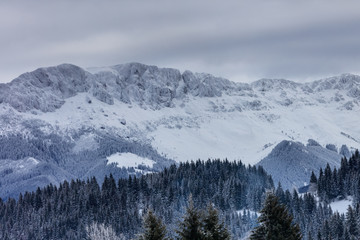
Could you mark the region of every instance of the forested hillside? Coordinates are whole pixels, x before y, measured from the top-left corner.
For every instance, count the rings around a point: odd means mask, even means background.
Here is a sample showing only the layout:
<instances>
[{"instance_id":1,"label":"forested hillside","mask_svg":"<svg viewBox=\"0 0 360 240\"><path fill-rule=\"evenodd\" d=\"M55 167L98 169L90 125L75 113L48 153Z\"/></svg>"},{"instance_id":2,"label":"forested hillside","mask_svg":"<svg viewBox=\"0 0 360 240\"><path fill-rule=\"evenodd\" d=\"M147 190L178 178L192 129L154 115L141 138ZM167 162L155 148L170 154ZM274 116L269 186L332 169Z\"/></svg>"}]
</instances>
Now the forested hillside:
<instances>
[{"instance_id":1,"label":"forested hillside","mask_svg":"<svg viewBox=\"0 0 360 240\"><path fill-rule=\"evenodd\" d=\"M279 198L280 202L287 206L287 207L294 217L294 221L299 224L303 235L303 239L309 239L326 240L330 239L335 240L360 239L360 214L359 194L360 162L359 152L357 151L348 160L344 157L341 162L341 167L338 169L334 168L333 170L328 166L324 169L320 169L318 177L313 173L310 178L310 182L309 193L306 193L301 196L295 191L291 194L288 190L283 191L281 186L276 189L275 193ZM348 197L353 200L351 205L347 206L347 210L346 214L335 212L330 208L329 203L336 201L338 202Z\"/></svg>"},{"instance_id":2,"label":"forested hillside","mask_svg":"<svg viewBox=\"0 0 360 240\"><path fill-rule=\"evenodd\" d=\"M360 239L360 221L359 223L360 215L360 155L357 149L354 154L348 159L345 156L341 161L341 167L338 169L331 169L328 165L324 170L320 169L318 177L313 173L310 180L310 191L319 197L323 202L330 203L336 201L340 201L344 199L352 199L352 206L348 205L346 214L340 214L336 212L322 223L318 233L317 234L318 239Z\"/></svg>"},{"instance_id":3,"label":"forested hillside","mask_svg":"<svg viewBox=\"0 0 360 240\"><path fill-rule=\"evenodd\" d=\"M349 160L343 158L341 166L339 170L328 167L324 170L320 169L319 177L312 173L311 180L310 192L300 195L295 191L283 190L280 184L274 190L273 179L260 167L246 166L240 162L213 160L182 163L177 166L173 165L159 173L152 173L138 177L132 176L127 179L115 179L113 175L106 177L100 187L95 177L85 181L79 180L65 181L58 186L50 185L34 192L22 194L17 200L11 198L6 201L0 201L0 239L89 239L89 230L95 226L104 226L112 230L117 235L130 239L142 232L143 217L148 209L153 209L155 215L159 217L166 226L168 230L169 237L175 237L180 222L188 206L188 199L191 193L195 208L204 209L210 202L219 210L234 239L245 236L257 225L256 214L263 206L263 202L267 191L272 191L279 199L279 203L284 205L300 228L304 240L317 239L321 240L332 239L359 239L360 235L359 225L360 211L358 188L360 172L360 158L358 150ZM346 214L333 212L328 203L342 199L350 196L353 200L353 206L349 206Z\"/></svg>"},{"instance_id":4,"label":"forested hillside","mask_svg":"<svg viewBox=\"0 0 360 240\"><path fill-rule=\"evenodd\" d=\"M328 164L324 170L320 169L318 180L314 173L309 181L312 185L312 189L317 191L318 196L324 201L328 202L337 199L342 199L348 196L352 196L356 202L360 202L360 156L359 151L356 151L354 155L352 155L348 160L346 157L342 158L341 163L341 167L338 169L334 168L333 171Z\"/></svg>"},{"instance_id":5,"label":"forested hillside","mask_svg":"<svg viewBox=\"0 0 360 240\"><path fill-rule=\"evenodd\" d=\"M240 162L232 162L215 160L205 162L201 161L186 163L182 163L178 166L173 165L162 172L124 179L115 180L113 176L106 177L101 188L94 177L86 181L74 180L70 182L65 181L58 187L51 185L31 193L26 193L20 196L18 200L10 199L0 203L0 239L80 239L87 238L86 228L93 223L103 224L112 227L117 234L122 234L127 238L131 238L141 231L142 217L145 209L152 208L156 215L160 216L170 230L175 228L185 211L189 195L192 194L194 205L199 208L203 208L211 202L220 210L233 236L242 236L256 225L256 216L247 211L243 215L236 211L243 209L258 211L261 207L263 197L266 190L274 187L271 177L260 167L247 167Z\"/></svg>"}]
</instances>

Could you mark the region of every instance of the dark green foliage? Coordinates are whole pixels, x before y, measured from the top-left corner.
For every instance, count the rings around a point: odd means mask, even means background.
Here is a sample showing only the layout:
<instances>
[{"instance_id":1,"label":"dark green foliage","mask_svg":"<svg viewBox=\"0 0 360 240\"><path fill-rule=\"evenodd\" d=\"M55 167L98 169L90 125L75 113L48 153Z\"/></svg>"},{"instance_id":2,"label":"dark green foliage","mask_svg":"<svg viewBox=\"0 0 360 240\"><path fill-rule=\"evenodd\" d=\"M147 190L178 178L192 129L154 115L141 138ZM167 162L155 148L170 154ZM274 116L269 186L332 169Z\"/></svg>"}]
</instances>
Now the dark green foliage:
<instances>
[{"instance_id":1,"label":"dark green foliage","mask_svg":"<svg viewBox=\"0 0 360 240\"><path fill-rule=\"evenodd\" d=\"M327 165L324 172L321 168L318 180L318 194L323 201L330 202L336 198L343 198L349 196L353 196L358 203L360 200L360 159L359 152L357 151L348 160L344 157L341 161L341 165L340 169L332 169ZM312 175L311 180L314 179Z\"/></svg>"},{"instance_id":2,"label":"dark green foliage","mask_svg":"<svg viewBox=\"0 0 360 240\"><path fill-rule=\"evenodd\" d=\"M143 229L144 227L144 232L140 235L139 240L161 240L165 239L166 233L166 228L164 224L162 223L161 219L155 216L152 210L148 210L144 218Z\"/></svg>"},{"instance_id":3,"label":"dark green foliage","mask_svg":"<svg viewBox=\"0 0 360 240\"><path fill-rule=\"evenodd\" d=\"M356 214L351 206L349 206L347 212L346 217L346 221L345 221L347 229L348 232L351 237L355 237L354 238L359 236L358 229L359 228L356 216Z\"/></svg>"},{"instance_id":4,"label":"dark green foliage","mask_svg":"<svg viewBox=\"0 0 360 240\"><path fill-rule=\"evenodd\" d=\"M309 192L313 193L317 191L317 189L318 181L316 176L314 172L312 171L311 175L310 180Z\"/></svg>"},{"instance_id":5,"label":"dark green foliage","mask_svg":"<svg viewBox=\"0 0 360 240\"><path fill-rule=\"evenodd\" d=\"M231 240L231 235L227 229L224 222L220 220L218 211L212 204L208 204L206 211L201 211L195 208L192 199L191 195L190 195L188 208L182 222L180 222L179 227L176 231L178 235L177 239L182 240Z\"/></svg>"},{"instance_id":6,"label":"dark green foliage","mask_svg":"<svg viewBox=\"0 0 360 240\"><path fill-rule=\"evenodd\" d=\"M335 240L352 239L360 239L360 221L360 206L359 202L360 196L360 159L359 152L357 151L349 159L343 158L339 169L331 169L328 165L324 170L320 169L318 179L313 173L310 178L310 190L313 183L314 188L310 192L318 195L323 202L328 203L332 201L342 199L346 197L353 197L353 207L349 206L346 215L332 212L330 208L325 204L316 204L316 200L312 194L305 194L302 198L298 197L296 193L293 194L293 198L289 201L285 199L284 203L292 213L296 222L298 222L304 234L304 239L310 239L310 238L322 240L331 239Z\"/></svg>"},{"instance_id":7,"label":"dark green foliage","mask_svg":"<svg viewBox=\"0 0 360 240\"><path fill-rule=\"evenodd\" d=\"M356 204L356 208L349 208L346 217L342 214L332 212L328 205L320 204L316 203L316 199L313 195L308 193L300 197L295 190L288 198L289 191L284 191L278 190L274 191L281 196L286 196L281 203L286 205L289 212L291 212L294 217L294 222L298 223L302 231L303 236L303 240L316 239L324 240L329 239L335 240L354 239L359 239L359 234L357 231L360 226L360 222L356 221L356 219L360 219L360 204ZM258 236L262 236L261 234L257 233ZM261 237L256 238L261 240Z\"/></svg>"},{"instance_id":8,"label":"dark green foliage","mask_svg":"<svg viewBox=\"0 0 360 240\"><path fill-rule=\"evenodd\" d=\"M302 238L299 226L293 223L293 217L289 213L284 205L280 204L278 198L272 193L268 193L265 201L263 209L260 211L261 215L258 220L260 224L253 232L250 239L255 240L301 240Z\"/></svg>"},{"instance_id":9,"label":"dark green foliage","mask_svg":"<svg viewBox=\"0 0 360 240\"><path fill-rule=\"evenodd\" d=\"M203 226L205 238L207 240L228 240L232 237L231 236L223 221L220 220L218 211L212 204L208 204L205 215L203 221Z\"/></svg>"},{"instance_id":10,"label":"dark green foliage","mask_svg":"<svg viewBox=\"0 0 360 240\"><path fill-rule=\"evenodd\" d=\"M209 234L221 229L226 230L225 225L229 226L229 230L235 238L241 237L256 225L254 218L248 210L236 211L243 209L260 210L265 196L265 190L273 188L272 180L261 167L246 167L240 163L215 160L217 161L182 163L177 166L173 165L162 172L140 176L132 176L127 179L118 179L118 175L114 174L105 178L100 187L95 177L86 181L78 180L66 181L58 186L51 185L20 195L17 201L11 198L5 201L0 200L0 239L87 239L86 227L94 223L114 230L117 235L123 234L127 240L132 238L141 231L143 217L140 213L144 209L152 208L155 214L160 217L169 230L168 237L175 237L175 231L179 226L179 220L185 213L188 196L192 193L193 199L193 211L200 213L197 209L202 209L211 202L223 217L224 222L218 220L217 211L209 209L200 214L200 238L211 239L227 239L228 234L224 231L220 231L223 235ZM360 158L358 153L348 159L344 158L339 169L326 168L321 170L318 178L312 173L311 183L316 184L316 189L321 199L329 202L333 199L354 196L354 205L348 212L346 216L332 213L331 209L325 204L317 204L313 195L309 193L299 196L295 190L292 194L279 186L275 191L280 203L286 206L289 212L294 216L294 220L301 228L304 239L360 239L359 232L360 207L359 203L360 195ZM253 234L253 239L260 239L267 232L260 225Z\"/></svg>"},{"instance_id":11,"label":"dark green foliage","mask_svg":"<svg viewBox=\"0 0 360 240\"><path fill-rule=\"evenodd\" d=\"M181 240L203 240L204 238L204 234L202 230L202 223L201 214L199 210L195 208L192 199L190 195L189 205L187 209L186 208L186 213L183 220L179 225L179 229L176 231L178 235L178 239Z\"/></svg>"},{"instance_id":12,"label":"dark green foliage","mask_svg":"<svg viewBox=\"0 0 360 240\"><path fill-rule=\"evenodd\" d=\"M202 161L182 163L177 166L173 165L159 173L149 174L138 177L133 176L126 179L117 179L112 175L106 177L100 187L95 177L86 181L80 180L66 181L58 186L50 185L34 192L22 194L17 201L11 198L4 202L0 201L0 240L7 236L11 239L24 238L29 240L31 235L39 239L86 239L86 227L94 223L113 228L116 234L123 234L128 240L141 232L142 220L141 210L151 208L157 216L160 216L169 229L169 235L174 234L174 230L178 225L178 221L184 213L188 197L192 193L195 206L202 209L211 201L223 215L226 223L230 228L234 236L241 236L254 227L255 222L252 216L248 215L240 216L233 212L244 208L256 211L260 209L265 190L273 187L272 178L260 167L247 167L239 162L234 162L216 160L204 162Z\"/></svg>"}]
</instances>

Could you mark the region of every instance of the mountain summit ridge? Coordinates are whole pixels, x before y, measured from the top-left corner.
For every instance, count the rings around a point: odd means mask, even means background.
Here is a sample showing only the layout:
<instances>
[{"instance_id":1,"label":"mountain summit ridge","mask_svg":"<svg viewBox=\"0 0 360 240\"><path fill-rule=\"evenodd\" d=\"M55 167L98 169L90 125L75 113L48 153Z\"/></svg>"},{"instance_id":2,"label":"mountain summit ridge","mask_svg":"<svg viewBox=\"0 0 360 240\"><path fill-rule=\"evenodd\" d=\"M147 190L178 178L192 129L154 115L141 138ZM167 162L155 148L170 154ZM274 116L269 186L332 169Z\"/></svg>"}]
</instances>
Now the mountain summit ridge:
<instances>
[{"instance_id":1,"label":"mountain summit ridge","mask_svg":"<svg viewBox=\"0 0 360 240\"><path fill-rule=\"evenodd\" d=\"M32 72L22 74L10 83L0 84L0 102L7 103L19 112L24 112L34 110L39 110L43 112L51 112L61 107L66 99L82 92L88 92L97 99L108 104L113 104L115 99L125 103L133 103L144 104L154 109L159 109L165 107L173 107L175 99L182 99L188 96L197 97L220 97L224 94L235 95L255 96L259 93L265 93L271 91L280 91L284 100L287 91L300 92L306 94L310 94L332 90L344 90L346 95L357 101L350 101L345 108L356 106L360 98L360 76L347 74L306 83L300 83L283 79L262 79L249 83L233 82L223 78L204 73L194 73L188 70L181 73L178 69L166 68L160 68L139 63L128 63L105 68L94 68L88 71L71 64L62 64L54 67L40 68ZM341 101L341 97L337 96L332 100Z\"/></svg>"}]
</instances>

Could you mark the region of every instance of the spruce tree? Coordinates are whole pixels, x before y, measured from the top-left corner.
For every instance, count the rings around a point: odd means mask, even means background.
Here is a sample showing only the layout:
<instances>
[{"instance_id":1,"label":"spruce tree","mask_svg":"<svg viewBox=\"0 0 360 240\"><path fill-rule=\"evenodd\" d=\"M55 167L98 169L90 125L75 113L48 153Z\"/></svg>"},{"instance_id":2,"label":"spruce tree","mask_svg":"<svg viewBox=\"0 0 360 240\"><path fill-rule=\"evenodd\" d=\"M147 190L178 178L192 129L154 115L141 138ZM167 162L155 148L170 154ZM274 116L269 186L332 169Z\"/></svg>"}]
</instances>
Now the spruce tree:
<instances>
[{"instance_id":1,"label":"spruce tree","mask_svg":"<svg viewBox=\"0 0 360 240\"><path fill-rule=\"evenodd\" d=\"M179 226L179 230L176 231L178 235L178 239L181 240L203 240L204 238L204 234L202 230L201 215L201 213L195 208L192 200L192 196L190 194L189 201L189 205L186 211L183 222L181 222Z\"/></svg>"},{"instance_id":2,"label":"spruce tree","mask_svg":"<svg viewBox=\"0 0 360 240\"><path fill-rule=\"evenodd\" d=\"M298 225L293 223L293 218L288 212L285 206L279 203L278 198L272 193L268 193L265 201L263 209L260 211L261 215L258 220L260 224L257 228L254 229L249 239L256 240L301 240L302 236L301 237L300 229Z\"/></svg>"},{"instance_id":3,"label":"spruce tree","mask_svg":"<svg viewBox=\"0 0 360 240\"><path fill-rule=\"evenodd\" d=\"M316 176L314 172L312 171L310 179L309 190L309 192L314 193L317 191L317 183L318 181Z\"/></svg>"},{"instance_id":4,"label":"spruce tree","mask_svg":"<svg viewBox=\"0 0 360 240\"><path fill-rule=\"evenodd\" d=\"M353 208L349 205L347 210L346 217L346 225L348 232L351 237L358 237L358 231L357 222Z\"/></svg>"},{"instance_id":5,"label":"spruce tree","mask_svg":"<svg viewBox=\"0 0 360 240\"><path fill-rule=\"evenodd\" d=\"M147 213L144 218L143 229L144 227L144 232L139 236L139 240L161 240L165 239L166 232L166 228L164 224L162 223L161 219L155 216L152 210L148 210Z\"/></svg>"},{"instance_id":6,"label":"spruce tree","mask_svg":"<svg viewBox=\"0 0 360 240\"><path fill-rule=\"evenodd\" d=\"M318 231L317 238L317 240L322 240L322 236L320 231Z\"/></svg>"},{"instance_id":7,"label":"spruce tree","mask_svg":"<svg viewBox=\"0 0 360 240\"><path fill-rule=\"evenodd\" d=\"M212 204L209 204L207 208L206 214L205 214L203 222L203 226L205 238L207 240L230 240L231 236L223 221L220 221L218 211L214 208Z\"/></svg>"}]
</instances>

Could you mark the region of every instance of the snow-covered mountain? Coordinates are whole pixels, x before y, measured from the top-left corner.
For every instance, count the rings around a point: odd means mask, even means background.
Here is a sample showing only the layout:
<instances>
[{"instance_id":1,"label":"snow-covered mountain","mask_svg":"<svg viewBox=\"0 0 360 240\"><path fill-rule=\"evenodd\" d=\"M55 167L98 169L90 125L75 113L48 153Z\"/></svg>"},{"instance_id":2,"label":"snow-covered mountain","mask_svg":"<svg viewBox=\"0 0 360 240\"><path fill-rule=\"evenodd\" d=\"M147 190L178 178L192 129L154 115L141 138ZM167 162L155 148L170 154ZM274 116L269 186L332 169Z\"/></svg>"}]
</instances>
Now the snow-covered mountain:
<instances>
[{"instance_id":1,"label":"snow-covered mountain","mask_svg":"<svg viewBox=\"0 0 360 240\"><path fill-rule=\"evenodd\" d=\"M92 175L101 176L112 171L121 176L129 172L121 167L132 167L133 174L156 170L177 161L216 158L238 160L251 164L256 164L273 150L275 146L284 140L306 144L312 138L321 145L332 144L338 149L344 144L351 150L360 147L360 129L358 125L360 118L360 76L348 74L307 83L298 83L281 79L262 79L250 84L233 82L207 74L201 74L134 63L130 63L111 67L86 69L68 64L38 69L30 73L26 73L9 83L0 85L0 154L1 196L9 196L28 188L29 179L33 180L32 185L55 183L71 177L85 178Z\"/></svg>"},{"instance_id":2,"label":"snow-covered mountain","mask_svg":"<svg viewBox=\"0 0 360 240\"><path fill-rule=\"evenodd\" d=\"M350 157L348 148L344 145L341 148L339 153L334 145L329 144L325 148L310 138L307 145L303 145L302 143L285 140L279 143L268 156L261 160L258 164L264 167L268 173L272 176L275 183L281 182L283 189L290 189L308 185L312 171L317 174L320 168L324 169L327 164L329 164L331 168L340 167L340 161L342 157Z\"/></svg>"}]
</instances>

